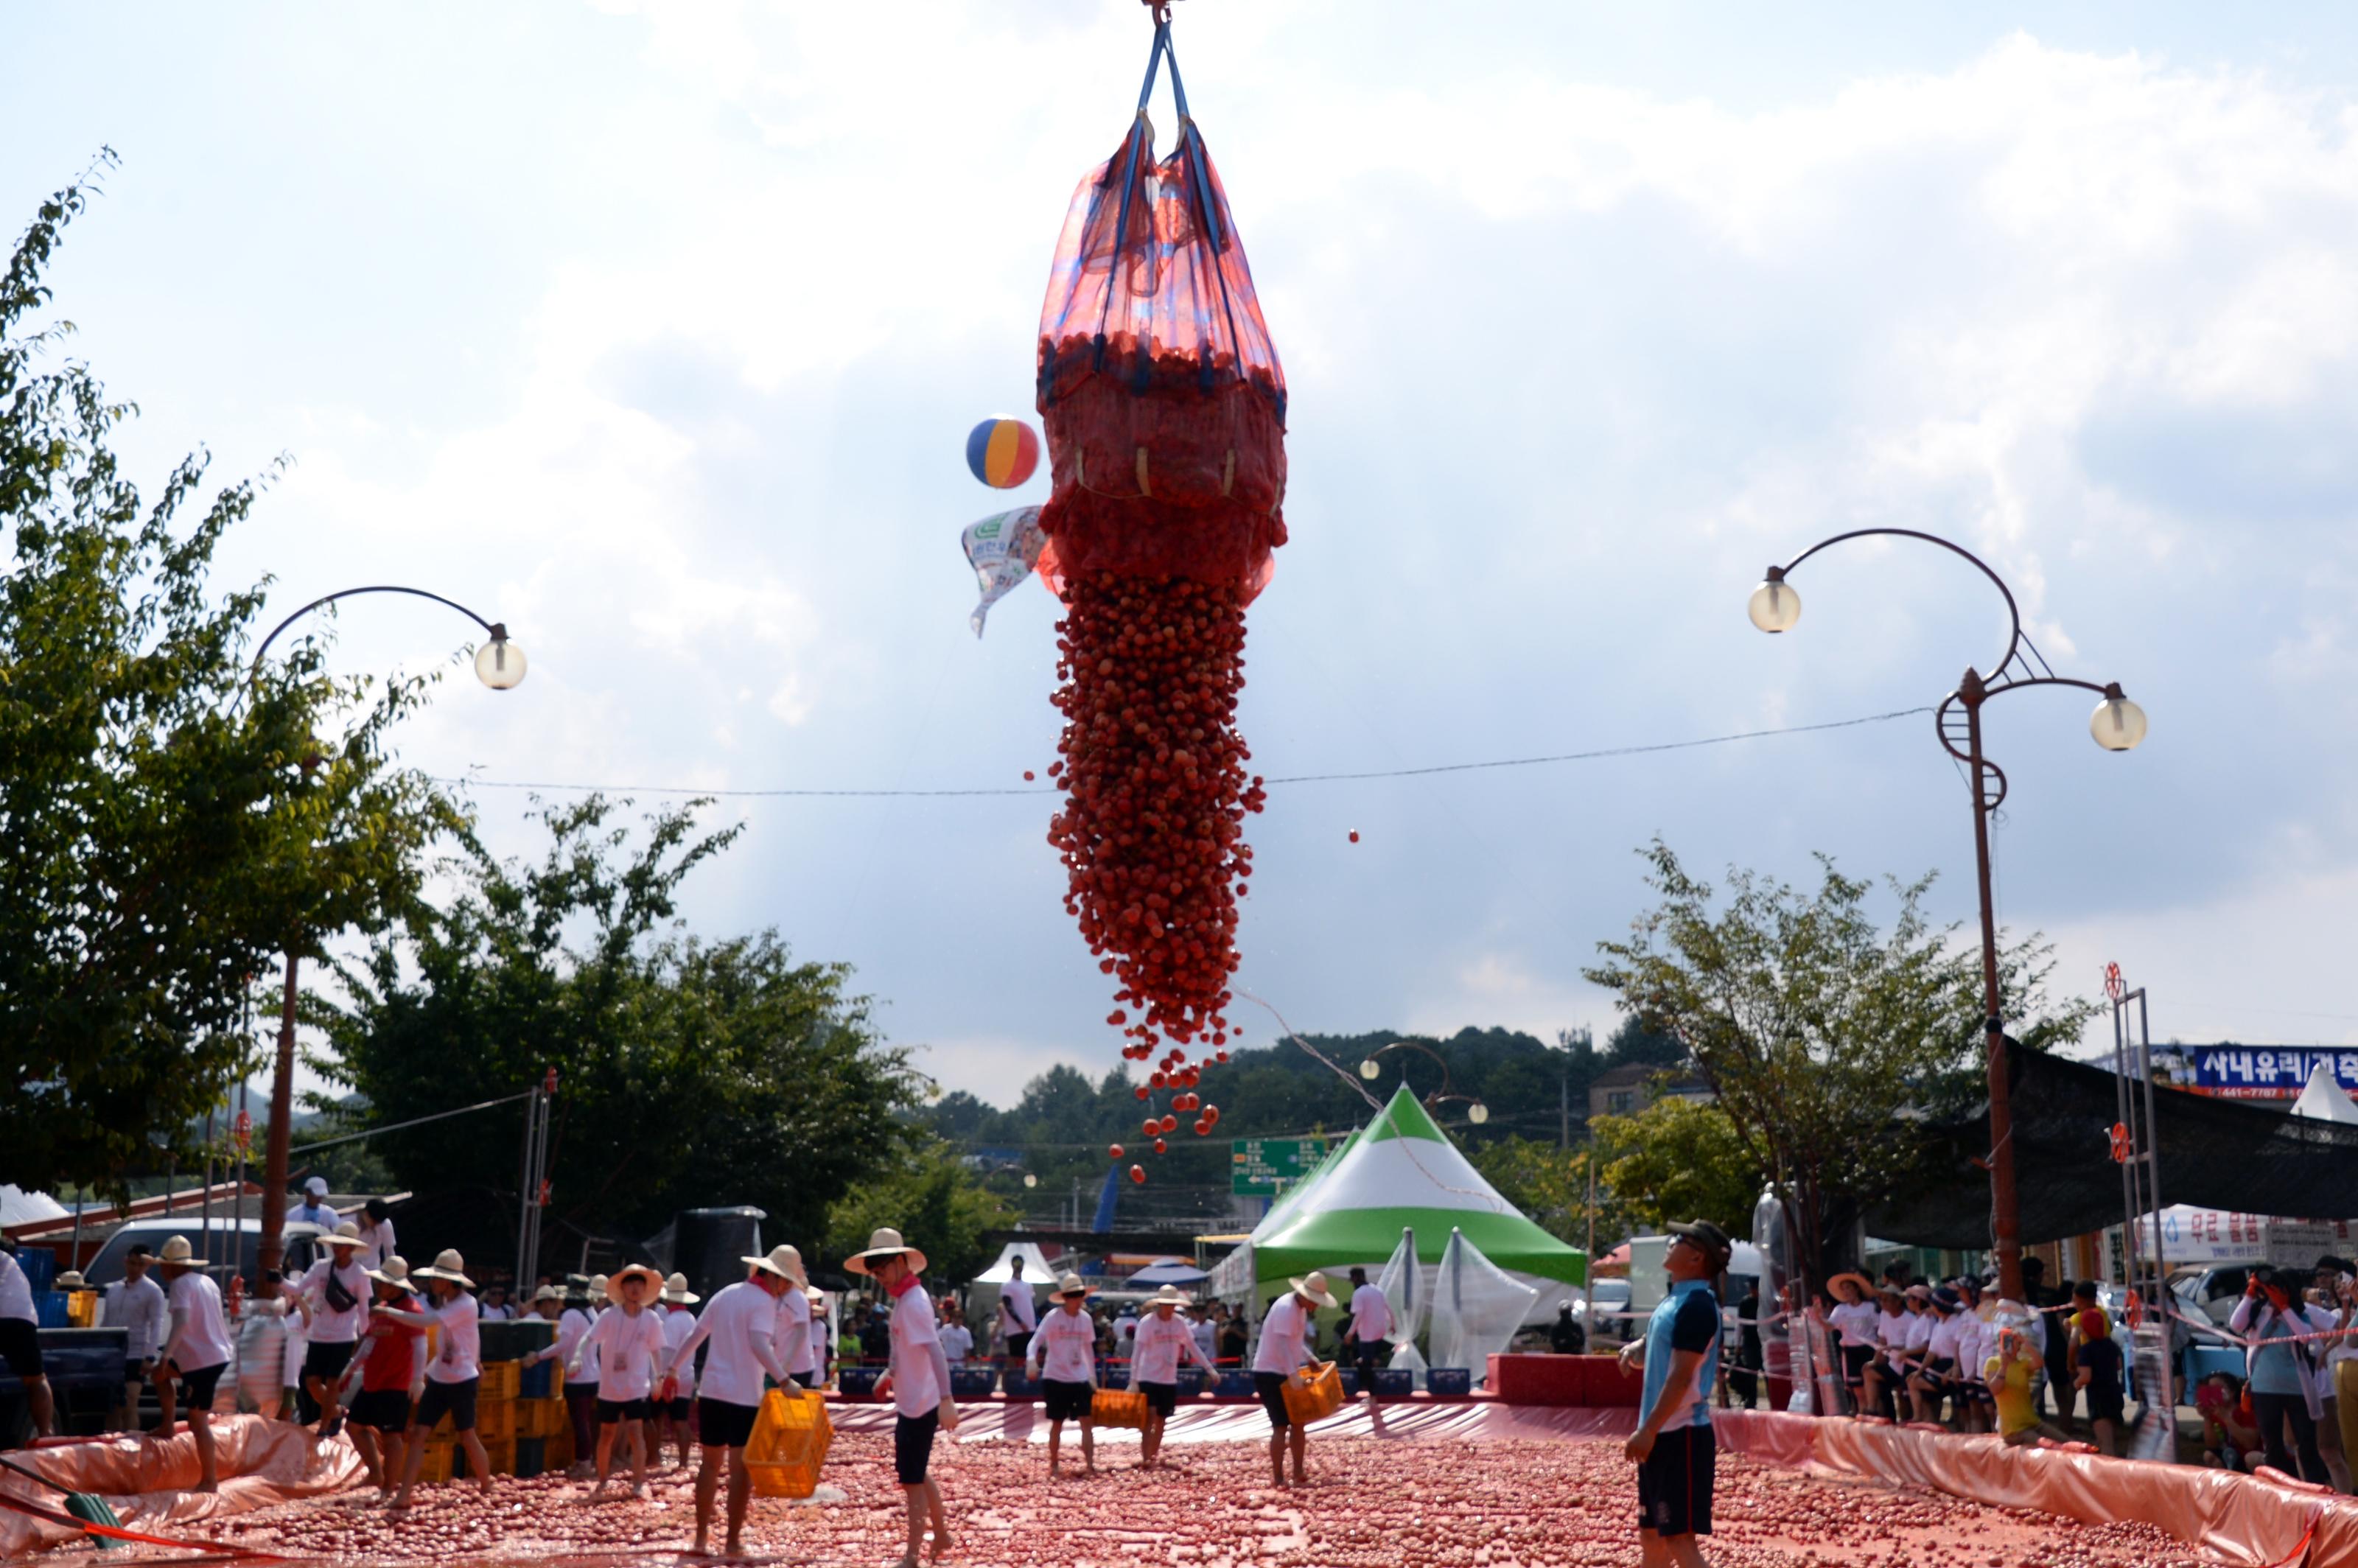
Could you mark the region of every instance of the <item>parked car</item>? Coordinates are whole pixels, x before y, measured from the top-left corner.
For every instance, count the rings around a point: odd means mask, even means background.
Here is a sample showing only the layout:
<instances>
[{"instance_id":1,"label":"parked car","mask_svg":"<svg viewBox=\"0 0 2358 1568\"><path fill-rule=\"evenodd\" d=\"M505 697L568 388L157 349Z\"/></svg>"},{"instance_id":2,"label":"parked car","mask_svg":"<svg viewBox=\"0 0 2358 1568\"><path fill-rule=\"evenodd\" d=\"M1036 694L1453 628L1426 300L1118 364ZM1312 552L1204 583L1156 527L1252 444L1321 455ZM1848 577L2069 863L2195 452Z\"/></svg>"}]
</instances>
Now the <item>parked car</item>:
<instances>
[{"instance_id":1,"label":"parked car","mask_svg":"<svg viewBox=\"0 0 2358 1568\"><path fill-rule=\"evenodd\" d=\"M49 1385L60 1433L84 1436L104 1431L123 1395L126 1374L126 1329L52 1328L38 1331L45 1377ZM30 1412L20 1380L0 1362L0 1449L27 1446L33 1435Z\"/></svg>"},{"instance_id":2,"label":"parked car","mask_svg":"<svg viewBox=\"0 0 2358 1568\"><path fill-rule=\"evenodd\" d=\"M1574 1306L1574 1316L1584 1328L1591 1353L1613 1349L1632 1337L1635 1331L1634 1321L1626 1315L1630 1310L1631 1284L1628 1279L1606 1278L1591 1281L1586 1300Z\"/></svg>"},{"instance_id":3,"label":"parked car","mask_svg":"<svg viewBox=\"0 0 2358 1568\"><path fill-rule=\"evenodd\" d=\"M193 1214L164 1217L145 1217L126 1222L112 1236L82 1271L91 1288L103 1289L124 1278L124 1260L132 1246L143 1243L152 1254L160 1254L165 1241L175 1235L186 1237L198 1254L207 1260L206 1272L223 1283L233 1272L252 1281L258 1276L261 1220L250 1216L234 1228L226 1217L215 1215L208 1230L201 1215ZM317 1254L320 1227L291 1221L285 1225L282 1271L289 1279L308 1270Z\"/></svg>"}]
</instances>

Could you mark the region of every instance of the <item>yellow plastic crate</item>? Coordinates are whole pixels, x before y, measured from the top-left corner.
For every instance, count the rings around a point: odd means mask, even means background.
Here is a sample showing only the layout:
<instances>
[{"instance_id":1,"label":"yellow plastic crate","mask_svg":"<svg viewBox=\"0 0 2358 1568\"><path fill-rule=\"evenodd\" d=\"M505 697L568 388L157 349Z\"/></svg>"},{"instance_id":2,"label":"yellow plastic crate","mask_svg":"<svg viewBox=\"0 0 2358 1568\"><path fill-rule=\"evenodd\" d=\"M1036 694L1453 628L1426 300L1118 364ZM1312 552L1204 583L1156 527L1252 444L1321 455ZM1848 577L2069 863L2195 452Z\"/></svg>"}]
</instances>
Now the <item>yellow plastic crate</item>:
<instances>
[{"instance_id":1,"label":"yellow plastic crate","mask_svg":"<svg viewBox=\"0 0 2358 1568\"><path fill-rule=\"evenodd\" d=\"M512 1441L516 1434L516 1418L519 1406L516 1401L503 1401L478 1403L476 1433L486 1444L503 1440Z\"/></svg>"},{"instance_id":2,"label":"yellow plastic crate","mask_svg":"<svg viewBox=\"0 0 2358 1568\"><path fill-rule=\"evenodd\" d=\"M491 1474L496 1476L514 1476L515 1469L515 1442L512 1439L503 1439L498 1441L485 1440L483 1445Z\"/></svg>"},{"instance_id":3,"label":"yellow plastic crate","mask_svg":"<svg viewBox=\"0 0 2358 1568\"><path fill-rule=\"evenodd\" d=\"M429 1438L425 1446L417 1479L424 1484L440 1484L451 1479L453 1465L453 1444L449 1442Z\"/></svg>"},{"instance_id":4,"label":"yellow plastic crate","mask_svg":"<svg viewBox=\"0 0 2358 1568\"><path fill-rule=\"evenodd\" d=\"M1100 1389L1094 1394L1091 1411L1094 1423L1099 1426L1143 1430L1146 1424L1148 1413L1145 1396L1142 1392Z\"/></svg>"},{"instance_id":5,"label":"yellow plastic crate","mask_svg":"<svg viewBox=\"0 0 2358 1568\"><path fill-rule=\"evenodd\" d=\"M773 1388L766 1395L745 1450L745 1464L752 1491L761 1497L809 1498L816 1491L821 1467L831 1445L832 1427L823 1398L815 1390L797 1390L793 1394Z\"/></svg>"},{"instance_id":6,"label":"yellow plastic crate","mask_svg":"<svg viewBox=\"0 0 2358 1568\"><path fill-rule=\"evenodd\" d=\"M521 1439L545 1439L555 1436L560 1430L569 1430L569 1420L562 1396L549 1399L519 1400L513 1404L514 1435Z\"/></svg>"},{"instance_id":7,"label":"yellow plastic crate","mask_svg":"<svg viewBox=\"0 0 2358 1568\"><path fill-rule=\"evenodd\" d=\"M522 1363L514 1361L487 1362L481 1366L478 1401L513 1401L519 1396Z\"/></svg>"},{"instance_id":8,"label":"yellow plastic crate","mask_svg":"<svg viewBox=\"0 0 2358 1568\"><path fill-rule=\"evenodd\" d=\"M564 1473L577 1462L571 1426L566 1422L546 1440L544 1451L544 1472Z\"/></svg>"},{"instance_id":9,"label":"yellow plastic crate","mask_svg":"<svg viewBox=\"0 0 2358 1568\"><path fill-rule=\"evenodd\" d=\"M1342 1407L1343 1396L1339 1373L1335 1363L1322 1363L1309 1368L1309 1381L1307 1387L1297 1387L1290 1382L1283 1388L1283 1399L1289 1420L1297 1425L1306 1425L1333 1414Z\"/></svg>"}]
</instances>

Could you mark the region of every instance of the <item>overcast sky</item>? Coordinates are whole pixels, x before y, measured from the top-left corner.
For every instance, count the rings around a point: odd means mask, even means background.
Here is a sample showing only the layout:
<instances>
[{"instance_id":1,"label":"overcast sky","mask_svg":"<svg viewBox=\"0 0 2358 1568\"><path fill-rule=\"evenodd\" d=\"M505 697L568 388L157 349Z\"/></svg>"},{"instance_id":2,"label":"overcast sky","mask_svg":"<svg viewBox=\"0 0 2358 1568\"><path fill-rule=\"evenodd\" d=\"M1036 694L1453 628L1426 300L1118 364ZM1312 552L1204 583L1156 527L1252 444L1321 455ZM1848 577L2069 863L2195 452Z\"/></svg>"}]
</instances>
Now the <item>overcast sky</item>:
<instances>
[{"instance_id":1,"label":"overcast sky","mask_svg":"<svg viewBox=\"0 0 2358 1568\"><path fill-rule=\"evenodd\" d=\"M1176 28L1193 109L1223 174L1291 385L1289 545L1252 616L1243 729L1269 775L1382 769L1659 743L1930 705L2003 643L2002 603L1971 569L1922 547L1848 545L1796 574L1808 612L1772 642L1743 612L1762 568L1834 531L1884 524L1944 533L1993 561L2060 672L2125 684L2153 719L2141 752L2100 753L2080 693L2019 693L1990 709L1991 748L2015 788L1996 837L2001 920L2059 942L2062 988L2093 994L2107 959L2151 988L2158 1037L2358 1040L2345 964L2358 895L2358 12L2333 6L1783 7L1184 0ZM1050 254L1072 185L1125 131L1149 35L1130 0L902 5L20 8L1 70L0 217L13 232L105 143L124 158L51 275L80 352L145 414L125 442L146 482L201 443L221 480L297 460L225 551L230 579L275 574L275 608L361 582L413 582L506 620L533 666L512 694L453 677L400 738L406 762L483 780L743 789L1011 787L1055 754L1053 602L1027 584L974 640L959 526L1045 491L987 492L962 462L976 419L1032 410L1033 343ZM1611 1027L1612 1005L1578 971L1644 902L1634 849L1659 831L1695 867L1940 874L1935 912L1971 917L1971 818L1963 783L1923 717L1717 748L1498 772L1273 788L1242 931L1243 982L1304 1030ZM940 1081L1001 1101L1053 1061L1115 1065L1105 982L1062 911L1046 798L720 801L745 838L688 887L688 922L713 935L773 925L805 957L849 960ZM376 600L340 618L339 668L432 665L471 629L416 601ZM530 849L520 791L474 792L493 844Z\"/></svg>"}]
</instances>

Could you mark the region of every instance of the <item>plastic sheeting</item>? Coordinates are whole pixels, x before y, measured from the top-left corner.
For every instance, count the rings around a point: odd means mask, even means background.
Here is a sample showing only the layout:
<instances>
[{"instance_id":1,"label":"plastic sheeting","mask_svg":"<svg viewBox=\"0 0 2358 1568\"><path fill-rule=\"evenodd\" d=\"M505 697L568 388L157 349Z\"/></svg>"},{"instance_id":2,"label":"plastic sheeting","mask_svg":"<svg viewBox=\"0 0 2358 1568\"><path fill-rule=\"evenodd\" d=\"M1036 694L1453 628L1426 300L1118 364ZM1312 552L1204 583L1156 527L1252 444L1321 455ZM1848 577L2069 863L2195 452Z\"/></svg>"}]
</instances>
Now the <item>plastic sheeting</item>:
<instances>
[{"instance_id":1,"label":"plastic sheeting","mask_svg":"<svg viewBox=\"0 0 2358 1568\"><path fill-rule=\"evenodd\" d=\"M1477 1383L1486 1379L1489 1356L1506 1351L1540 1292L1491 1263L1460 1231L1453 1229L1433 1281L1427 1362L1431 1367L1472 1369Z\"/></svg>"},{"instance_id":2,"label":"plastic sheeting","mask_svg":"<svg viewBox=\"0 0 2358 1568\"><path fill-rule=\"evenodd\" d=\"M364 1469L350 1440L341 1436L320 1443L306 1429L254 1416L213 1417L220 1489L212 1495L192 1491L201 1476L193 1436L184 1428L167 1440L131 1436L61 1444L10 1454L9 1458L68 1489L103 1495L125 1529L163 1536L204 1536L203 1522L347 1487L363 1478ZM82 1531L0 1509L0 1559L84 1539ZM0 1470L0 1491L54 1510L62 1503L57 1494Z\"/></svg>"}]
</instances>

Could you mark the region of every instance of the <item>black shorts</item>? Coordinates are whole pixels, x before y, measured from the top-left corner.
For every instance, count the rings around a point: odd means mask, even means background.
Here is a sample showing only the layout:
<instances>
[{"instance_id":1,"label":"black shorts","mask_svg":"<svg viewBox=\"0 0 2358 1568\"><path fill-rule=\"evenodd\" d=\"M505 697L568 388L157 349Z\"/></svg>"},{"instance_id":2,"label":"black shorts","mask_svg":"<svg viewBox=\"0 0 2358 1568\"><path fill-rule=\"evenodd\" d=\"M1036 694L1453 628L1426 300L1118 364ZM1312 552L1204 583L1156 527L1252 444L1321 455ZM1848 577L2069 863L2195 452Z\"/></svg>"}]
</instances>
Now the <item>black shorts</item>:
<instances>
[{"instance_id":1,"label":"black shorts","mask_svg":"<svg viewBox=\"0 0 2358 1568\"><path fill-rule=\"evenodd\" d=\"M1282 1373L1255 1371L1252 1375L1256 1393L1268 1415L1273 1428L1282 1430L1293 1424L1282 1396L1289 1379Z\"/></svg>"},{"instance_id":2,"label":"black shorts","mask_svg":"<svg viewBox=\"0 0 2358 1568\"><path fill-rule=\"evenodd\" d=\"M307 1347L302 1371L305 1381L316 1378L332 1384L347 1370L359 1345L357 1341L337 1343L310 1343Z\"/></svg>"},{"instance_id":3,"label":"black shorts","mask_svg":"<svg viewBox=\"0 0 2358 1568\"><path fill-rule=\"evenodd\" d=\"M654 1413L654 1400L644 1398L624 1400L611 1400L601 1397L596 1399L596 1419L599 1425L609 1425L626 1421L641 1421L651 1419Z\"/></svg>"},{"instance_id":4,"label":"black shorts","mask_svg":"<svg viewBox=\"0 0 2358 1568\"><path fill-rule=\"evenodd\" d=\"M759 1407L718 1400L708 1397L700 1400L698 1411L698 1441L706 1447L742 1448L748 1441L759 1413Z\"/></svg>"},{"instance_id":5,"label":"black shorts","mask_svg":"<svg viewBox=\"0 0 2358 1568\"><path fill-rule=\"evenodd\" d=\"M218 1381L230 1363L222 1362L208 1367L182 1372L179 1377L180 1402L184 1411L209 1411L213 1402Z\"/></svg>"},{"instance_id":6,"label":"black shorts","mask_svg":"<svg viewBox=\"0 0 2358 1568\"><path fill-rule=\"evenodd\" d=\"M1144 1396L1147 1408L1155 1414L1167 1418L1175 1411L1177 1390L1175 1383L1160 1383L1141 1380L1137 1386L1137 1390Z\"/></svg>"},{"instance_id":7,"label":"black shorts","mask_svg":"<svg viewBox=\"0 0 2358 1568\"><path fill-rule=\"evenodd\" d=\"M1703 1422L1660 1433L1648 1458L1639 1466L1639 1528L1665 1538L1712 1532L1711 1512L1715 1465L1715 1437L1709 1422Z\"/></svg>"},{"instance_id":8,"label":"black shorts","mask_svg":"<svg viewBox=\"0 0 2358 1568\"><path fill-rule=\"evenodd\" d=\"M444 1382L428 1379L413 1412L412 1425L432 1430L446 1412L450 1416L454 1433L474 1431L477 1422L477 1400L480 1378L458 1382Z\"/></svg>"},{"instance_id":9,"label":"black shorts","mask_svg":"<svg viewBox=\"0 0 2358 1568\"><path fill-rule=\"evenodd\" d=\"M4 1359L10 1372L21 1380L45 1377L37 1324L19 1318L0 1319L0 1359Z\"/></svg>"},{"instance_id":10,"label":"black shorts","mask_svg":"<svg viewBox=\"0 0 2358 1568\"><path fill-rule=\"evenodd\" d=\"M388 1433L399 1433L407 1428L411 1400L406 1390L363 1390L357 1394L348 1408L349 1418L356 1425Z\"/></svg>"},{"instance_id":11,"label":"black shorts","mask_svg":"<svg viewBox=\"0 0 2358 1568\"><path fill-rule=\"evenodd\" d=\"M691 1396L674 1398L664 1408L665 1411L674 1422L686 1422L688 1418L693 1400Z\"/></svg>"},{"instance_id":12,"label":"black shorts","mask_svg":"<svg viewBox=\"0 0 2358 1568\"><path fill-rule=\"evenodd\" d=\"M1937 1395L1950 1391L1956 1386L1955 1363L1953 1357L1928 1357L1922 1368L1914 1376Z\"/></svg>"},{"instance_id":13,"label":"black shorts","mask_svg":"<svg viewBox=\"0 0 2358 1568\"><path fill-rule=\"evenodd\" d=\"M2125 1421L2125 1392L2118 1387L2100 1389L2093 1385L2083 1390L2088 1405L2088 1416L2091 1421L2109 1421L2118 1424Z\"/></svg>"},{"instance_id":14,"label":"black shorts","mask_svg":"<svg viewBox=\"0 0 2358 1568\"><path fill-rule=\"evenodd\" d=\"M1009 1334L1006 1343L1008 1359L1021 1365L1027 1357L1033 1336L1030 1332Z\"/></svg>"},{"instance_id":15,"label":"black shorts","mask_svg":"<svg viewBox=\"0 0 2358 1568\"><path fill-rule=\"evenodd\" d=\"M818 1385L818 1375L815 1372L795 1372L790 1375L794 1382L806 1390L816 1389Z\"/></svg>"},{"instance_id":16,"label":"black shorts","mask_svg":"<svg viewBox=\"0 0 2358 1568\"><path fill-rule=\"evenodd\" d=\"M1840 1348L1846 1382L1855 1385L1862 1381L1865 1370L1873 1358L1875 1353L1873 1346L1844 1344Z\"/></svg>"},{"instance_id":17,"label":"black shorts","mask_svg":"<svg viewBox=\"0 0 2358 1568\"><path fill-rule=\"evenodd\" d=\"M936 1410L919 1417L897 1416L895 1431L895 1463L898 1480L904 1487L923 1485L927 1478L931 1450L939 1419Z\"/></svg>"},{"instance_id":18,"label":"black shorts","mask_svg":"<svg viewBox=\"0 0 2358 1568\"><path fill-rule=\"evenodd\" d=\"M1041 1385L1045 1405L1045 1418L1053 1422L1072 1420L1085 1420L1091 1418L1095 1390L1088 1382L1062 1381L1044 1379Z\"/></svg>"}]
</instances>

